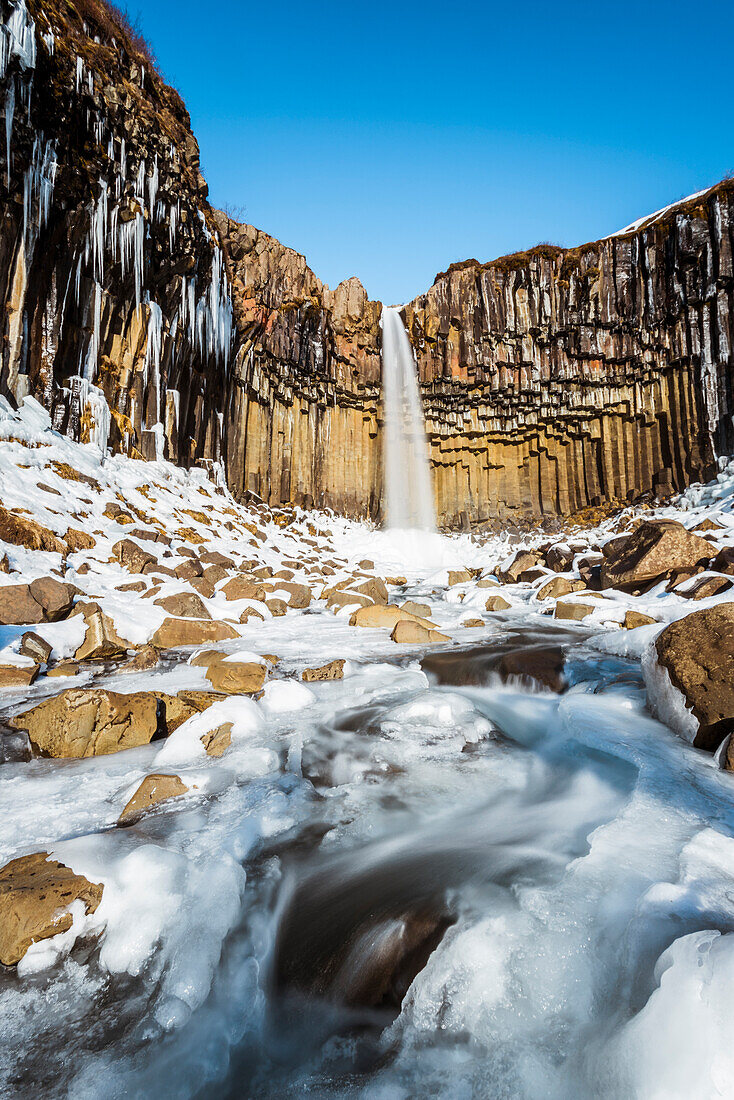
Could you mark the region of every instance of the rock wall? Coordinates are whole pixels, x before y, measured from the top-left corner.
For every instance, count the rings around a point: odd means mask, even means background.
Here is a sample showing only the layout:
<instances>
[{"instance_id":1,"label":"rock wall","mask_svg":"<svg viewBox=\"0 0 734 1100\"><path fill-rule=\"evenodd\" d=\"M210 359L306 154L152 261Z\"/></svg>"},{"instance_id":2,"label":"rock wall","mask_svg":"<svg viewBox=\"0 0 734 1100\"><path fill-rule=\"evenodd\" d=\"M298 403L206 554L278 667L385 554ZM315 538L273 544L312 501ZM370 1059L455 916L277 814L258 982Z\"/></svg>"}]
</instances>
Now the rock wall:
<instances>
[{"instance_id":1,"label":"rock wall","mask_svg":"<svg viewBox=\"0 0 734 1100\"><path fill-rule=\"evenodd\" d=\"M232 312L222 254L186 109L177 93L165 85L115 12L97 0L0 0L0 97L4 108L6 139L0 147L0 293L5 304L0 365L0 393L14 403L31 393L53 411L54 425L78 438L108 442L116 449L151 457L162 453L178 462L220 458L223 444L220 413L224 403L232 329Z\"/></svg>"},{"instance_id":2,"label":"rock wall","mask_svg":"<svg viewBox=\"0 0 734 1100\"><path fill-rule=\"evenodd\" d=\"M125 20L101 0L0 0L0 89L7 138L0 142L0 288L5 303L0 348L0 394L15 404L30 393L51 409L57 428L131 454L185 462L221 460L234 493L378 516L382 491L379 303L370 301L356 277L330 290L311 271L303 258L264 233L211 210L187 111L175 90L166 86ZM725 183L636 224L616 236L568 251L548 245L484 264L471 260L453 266L403 311L422 383L438 514L446 525L512 518L524 521L679 488L711 475L715 454L732 450L732 182Z\"/></svg>"},{"instance_id":3,"label":"rock wall","mask_svg":"<svg viewBox=\"0 0 734 1100\"><path fill-rule=\"evenodd\" d=\"M463 511L475 521L495 516L533 516L571 512L607 501L625 501L650 490L663 494L712 475L714 454L732 451L732 357L734 184L728 182L631 226L617 235L569 251L547 245L485 264L470 260L439 275L430 290L405 308L405 320L416 351L430 439L439 511L447 522L456 522Z\"/></svg>"},{"instance_id":4,"label":"rock wall","mask_svg":"<svg viewBox=\"0 0 734 1100\"><path fill-rule=\"evenodd\" d=\"M253 492L273 503L290 501L307 506L329 506L351 515L378 515L381 496L382 461L379 425L380 373L380 303L370 301L358 278L347 279L332 291L313 274L302 256L249 225L238 225L221 214L217 220L228 253L238 336L226 414L228 446L228 482L235 493Z\"/></svg>"}]
</instances>

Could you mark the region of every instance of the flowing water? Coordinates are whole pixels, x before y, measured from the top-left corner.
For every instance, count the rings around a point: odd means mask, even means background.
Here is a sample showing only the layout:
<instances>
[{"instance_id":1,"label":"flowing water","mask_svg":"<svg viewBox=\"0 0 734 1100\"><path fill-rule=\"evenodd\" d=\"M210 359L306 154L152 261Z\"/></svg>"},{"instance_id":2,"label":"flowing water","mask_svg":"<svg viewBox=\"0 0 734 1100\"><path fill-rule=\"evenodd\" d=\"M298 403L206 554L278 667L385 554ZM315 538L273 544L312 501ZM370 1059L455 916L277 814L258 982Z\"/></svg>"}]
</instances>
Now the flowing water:
<instances>
[{"instance_id":1,"label":"flowing water","mask_svg":"<svg viewBox=\"0 0 734 1100\"><path fill-rule=\"evenodd\" d=\"M384 307L382 315L383 396L385 423L384 462L386 517L388 528L435 530L436 520L424 420L412 347L397 307Z\"/></svg>"},{"instance_id":2,"label":"flowing water","mask_svg":"<svg viewBox=\"0 0 734 1100\"><path fill-rule=\"evenodd\" d=\"M30 761L0 767L0 814L16 830L71 838L53 849L94 871L96 859L118 869L120 908L101 947L90 939L49 972L0 978L2 1096L296 1098L515 1098L732 1096L734 1054L729 1038L734 970L734 804L730 778L648 716L638 662L601 655L590 647L583 627L556 628L539 615L509 613L466 647L396 655L391 642L367 641L344 681L314 685L315 703L294 713L267 712L251 743L222 758L222 780L189 809L152 814L130 829L92 830L134 766L151 769L151 747L85 762ZM314 653L354 636L349 627L314 614L308 640ZM430 588L417 586L410 594L431 600ZM289 642L279 638L287 672Z\"/></svg>"}]
</instances>

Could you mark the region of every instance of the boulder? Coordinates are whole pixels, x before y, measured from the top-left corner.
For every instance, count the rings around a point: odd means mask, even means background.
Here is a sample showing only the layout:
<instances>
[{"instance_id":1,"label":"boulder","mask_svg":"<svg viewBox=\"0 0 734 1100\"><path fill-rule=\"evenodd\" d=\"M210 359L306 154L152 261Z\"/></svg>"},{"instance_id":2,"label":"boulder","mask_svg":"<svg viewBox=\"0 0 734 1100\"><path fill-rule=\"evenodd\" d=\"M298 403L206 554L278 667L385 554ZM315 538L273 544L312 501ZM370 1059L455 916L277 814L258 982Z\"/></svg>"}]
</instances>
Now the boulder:
<instances>
[{"instance_id":1,"label":"boulder","mask_svg":"<svg viewBox=\"0 0 734 1100\"><path fill-rule=\"evenodd\" d=\"M712 547L708 541L690 532L679 522L672 520L655 520L642 523L631 535L612 540L603 547L604 560L601 571L601 582L603 589L612 587L628 591L641 591L670 575L675 569L686 569L695 570L699 564L707 564L712 555Z\"/></svg>"},{"instance_id":2,"label":"boulder","mask_svg":"<svg viewBox=\"0 0 734 1100\"><path fill-rule=\"evenodd\" d=\"M517 583L522 573L538 564L541 559L540 555L537 551L521 550L509 561L505 561L497 571L498 579L503 583L508 584Z\"/></svg>"},{"instance_id":3,"label":"boulder","mask_svg":"<svg viewBox=\"0 0 734 1100\"><path fill-rule=\"evenodd\" d=\"M730 575L734 575L734 547L724 547L718 551L711 565L711 569L715 572Z\"/></svg>"},{"instance_id":4,"label":"boulder","mask_svg":"<svg viewBox=\"0 0 734 1100\"><path fill-rule=\"evenodd\" d=\"M469 571L465 570L453 570L448 572L448 586L452 587L456 585L468 583L472 580L472 576Z\"/></svg>"},{"instance_id":5,"label":"boulder","mask_svg":"<svg viewBox=\"0 0 734 1100\"><path fill-rule=\"evenodd\" d=\"M199 595L195 593L182 591L168 596L158 598L154 600L155 605L162 608L174 617L185 617L203 620L212 618Z\"/></svg>"},{"instance_id":6,"label":"boulder","mask_svg":"<svg viewBox=\"0 0 734 1100\"><path fill-rule=\"evenodd\" d=\"M373 602L369 597L363 594L355 592L349 589L341 589L337 590L331 590L327 598L327 607L331 609L338 609L345 606L354 605L358 604L363 607L373 606Z\"/></svg>"},{"instance_id":7,"label":"boulder","mask_svg":"<svg viewBox=\"0 0 734 1100\"><path fill-rule=\"evenodd\" d=\"M200 645L234 639L239 637L237 631L227 623L208 620L197 620L186 618L176 618L168 617L164 621L151 638L151 644L159 649L167 649Z\"/></svg>"},{"instance_id":8,"label":"boulder","mask_svg":"<svg viewBox=\"0 0 734 1100\"><path fill-rule=\"evenodd\" d=\"M250 618L257 618L264 622L264 616L259 610L249 607L244 609L241 613L238 621L242 624L246 624Z\"/></svg>"},{"instance_id":9,"label":"boulder","mask_svg":"<svg viewBox=\"0 0 734 1100\"><path fill-rule=\"evenodd\" d=\"M579 621L585 618L595 610L594 606L580 602L559 601L555 604L554 615L555 619Z\"/></svg>"},{"instance_id":10,"label":"boulder","mask_svg":"<svg viewBox=\"0 0 734 1100\"><path fill-rule=\"evenodd\" d=\"M715 531L719 531L724 529L721 524L719 524L708 517L690 529L696 533L701 533Z\"/></svg>"},{"instance_id":11,"label":"boulder","mask_svg":"<svg viewBox=\"0 0 734 1100\"><path fill-rule=\"evenodd\" d=\"M116 542L112 548L113 560L117 561L120 565L131 573L142 574L147 566L157 565L157 558L149 552L143 549L131 539L126 538Z\"/></svg>"},{"instance_id":12,"label":"boulder","mask_svg":"<svg viewBox=\"0 0 734 1100\"><path fill-rule=\"evenodd\" d=\"M358 568L364 570L371 570L375 568L375 562L369 559L362 559L358 564Z\"/></svg>"},{"instance_id":13,"label":"boulder","mask_svg":"<svg viewBox=\"0 0 734 1100\"><path fill-rule=\"evenodd\" d=\"M626 629L636 629L637 627L654 624L657 620L646 614L631 609L626 611L624 620L622 625Z\"/></svg>"},{"instance_id":14,"label":"boulder","mask_svg":"<svg viewBox=\"0 0 734 1100\"><path fill-rule=\"evenodd\" d=\"M74 661L69 660L59 661L59 663L46 671L46 676L51 678L64 677L71 677L79 674L79 665Z\"/></svg>"},{"instance_id":15,"label":"boulder","mask_svg":"<svg viewBox=\"0 0 734 1100\"><path fill-rule=\"evenodd\" d=\"M92 913L97 909L103 894L103 885L93 883L56 860L49 859L47 852L36 852L13 860L0 869L0 962L7 967L17 964L32 944L69 930L72 924L72 916L67 910L74 900L84 901L86 914Z\"/></svg>"},{"instance_id":16,"label":"boulder","mask_svg":"<svg viewBox=\"0 0 734 1100\"><path fill-rule=\"evenodd\" d=\"M30 658L39 664L47 664L50 658L52 651L52 646L43 638L33 632L27 632L22 636L19 648L19 653Z\"/></svg>"},{"instance_id":17,"label":"boulder","mask_svg":"<svg viewBox=\"0 0 734 1100\"><path fill-rule=\"evenodd\" d=\"M83 531L69 527L64 536L64 540L69 553L73 553L82 550L87 550L93 548L96 544L96 539L91 535Z\"/></svg>"},{"instance_id":18,"label":"boulder","mask_svg":"<svg viewBox=\"0 0 734 1100\"><path fill-rule=\"evenodd\" d=\"M479 628L484 626L485 624L484 620L479 618L469 618L462 621L462 626L466 628Z\"/></svg>"},{"instance_id":19,"label":"boulder","mask_svg":"<svg viewBox=\"0 0 734 1100\"><path fill-rule=\"evenodd\" d=\"M304 669L302 673L302 680L307 682L318 681L325 681L343 679L343 672L345 661L342 659L336 659L320 667Z\"/></svg>"},{"instance_id":20,"label":"boulder","mask_svg":"<svg viewBox=\"0 0 734 1100\"><path fill-rule=\"evenodd\" d=\"M400 644L433 644L451 639L436 629L427 627L414 620L400 619L396 623L391 635L393 641Z\"/></svg>"},{"instance_id":21,"label":"boulder","mask_svg":"<svg viewBox=\"0 0 734 1100\"><path fill-rule=\"evenodd\" d=\"M45 755L57 758L82 758L113 753L128 748L144 745L162 734L162 707L155 694L148 692L122 694L99 688L70 688L10 720L15 728L27 730L33 748Z\"/></svg>"},{"instance_id":22,"label":"boulder","mask_svg":"<svg viewBox=\"0 0 734 1100\"><path fill-rule=\"evenodd\" d=\"M39 550L58 553L64 556L67 551L66 543L59 538L51 531L25 515L17 514L0 505L0 541L25 547L30 550Z\"/></svg>"},{"instance_id":23,"label":"boulder","mask_svg":"<svg viewBox=\"0 0 734 1100\"><path fill-rule=\"evenodd\" d=\"M199 578L203 575L203 567L198 559L191 558L175 567L173 571L175 575L178 579L189 581Z\"/></svg>"},{"instance_id":24,"label":"boulder","mask_svg":"<svg viewBox=\"0 0 734 1100\"><path fill-rule=\"evenodd\" d=\"M732 588L732 581L726 577L707 574L698 579L692 584L687 584L680 589L676 589L676 594L688 599L698 601L727 591Z\"/></svg>"},{"instance_id":25,"label":"boulder","mask_svg":"<svg viewBox=\"0 0 734 1100\"><path fill-rule=\"evenodd\" d=\"M564 691L567 685L564 673L565 654L560 646L530 646L529 647L512 651L503 655L497 665L497 671L504 681L511 676L536 682L558 693Z\"/></svg>"},{"instance_id":26,"label":"boulder","mask_svg":"<svg viewBox=\"0 0 734 1100\"><path fill-rule=\"evenodd\" d=\"M408 614L416 616L420 618L428 618L432 612L429 604L408 600L400 605L400 610Z\"/></svg>"},{"instance_id":27,"label":"boulder","mask_svg":"<svg viewBox=\"0 0 734 1100\"><path fill-rule=\"evenodd\" d=\"M499 582L492 576L481 578L477 581L476 587L480 589L495 588L499 587Z\"/></svg>"},{"instance_id":28,"label":"boulder","mask_svg":"<svg viewBox=\"0 0 734 1100\"><path fill-rule=\"evenodd\" d=\"M74 659L78 661L97 660L111 660L125 655L128 648L128 643L118 635L112 619L104 613L99 605L95 603L85 604L83 612L86 625L85 637L81 645L74 654Z\"/></svg>"},{"instance_id":29,"label":"boulder","mask_svg":"<svg viewBox=\"0 0 734 1100\"><path fill-rule=\"evenodd\" d=\"M566 572L572 568L575 556L574 552L567 546L562 544L558 544L548 548L543 555L545 564L550 569L555 572L560 573Z\"/></svg>"},{"instance_id":30,"label":"boulder","mask_svg":"<svg viewBox=\"0 0 734 1100\"><path fill-rule=\"evenodd\" d=\"M267 590L260 584L248 577L240 575L232 578L222 587L221 592L228 601L246 599L251 600L264 601L267 596Z\"/></svg>"},{"instance_id":31,"label":"boulder","mask_svg":"<svg viewBox=\"0 0 734 1100\"><path fill-rule=\"evenodd\" d=\"M726 736L734 732L734 603L724 603L693 613L667 626L656 639L654 650L643 664L649 695L655 711L698 748L714 751ZM671 708L659 680L659 669L665 669L673 686L683 695L689 715L683 714L679 708Z\"/></svg>"},{"instance_id":32,"label":"boulder","mask_svg":"<svg viewBox=\"0 0 734 1100\"><path fill-rule=\"evenodd\" d=\"M312 596L311 590L307 585L286 581L278 584L278 588L287 591L290 595L288 602L289 607L295 609L305 609L310 605Z\"/></svg>"},{"instance_id":33,"label":"boulder","mask_svg":"<svg viewBox=\"0 0 734 1100\"><path fill-rule=\"evenodd\" d=\"M539 600L544 600L550 598L556 598L568 595L574 592L583 590L585 587L584 582L580 580L570 580L564 577L554 577L539 588L536 595Z\"/></svg>"},{"instance_id":34,"label":"boulder","mask_svg":"<svg viewBox=\"0 0 734 1100\"><path fill-rule=\"evenodd\" d=\"M63 617L62 610L67 614L72 607L75 590L69 586L48 578L51 584L46 586L39 580L27 584L0 585L0 625L14 625L37 624L49 620L47 609L42 600L45 600L50 611L58 618ZM58 586L59 591L55 592L53 586Z\"/></svg>"},{"instance_id":35,"label":"boulder","mask_svg":"<svg viewBox=\"0 0 734 1100\"><path fill-rule=\"evenodd\" d=\"M42 607L45 621L56 622L66 618L72 610L74 598L78 591L75 586L61 582L51 577L44 577L34 580L29 587L31 597Z\"/></svg>"},{"instance_id":36,"label":"boulder","mask_svg":"<svg viewBox=\"0 0 734 1100\"><path fill-rule=\"evenodd\" d=\"M28 686L35 681L40 671L40 664L18 665L4 665L0 664L0 689L8 689Z\"/></svg>"},{"instance_id":37,"label":"boulder","mask_svg":"<svg viewBox=\"0 0 734 1100\"><path fill-rule=\"evenodd\" d=\"M288 605L282 600L277 598L265 600L265 604L272 616L279 617L285 615L288 609Z\"/></svg>"},{"instance_id":38,"label":"boulder","mask_svg":"<svg viewBox=\"0 0 734 1100\"><path fill-rule=\"evenodd\" d=\"M428 628L434 628L435 624L429 620L409 613L394 605L372 604L359 609L352 614L349 621L350 625L371 628L385 627L392 630L399 620L415 621Z\"/></svg>"},{"instance_id":39,"label":"boulder","mask_svg":"<svg viewBox=\"0 0 734 1100\"><path fill-rule=\"evenodd\" d=\"M261 690L265 681L267 672L265 664L249 662L224 661L220 660L207 668L206 677L216 691L223 692L227 694L255 694Z\"/></svg>"},{"instance_id":40,"label":"boulder","mask_svg":"<svg viewBox=\"0 0 734 1100\"><path fill-rule=\"evenodd\" d=\"M179 776L159 773L153 773L146 776L124 808L118 819L118 824L123 825L134 824L150 807L180 796L188 792L189 788L183 783Z\"/></svg>"},{"instance_id":41,"label":"boulder","mask_svg":"<svg viewBox=\"0 0 734 1100\"><path fill-rule=\"evenodd\" d=\"M121 674L135 673L157 667L160 663L160 654L152 645L145 645L135 653L134 657L116 670Z\"/></svg>"},{"instance_id":42,"label":"boulder","mask_svg":"<svg viewBox=\"0 0 734 1100\"><path fill-rule=\"evenodd\" d=\"M386 586L383 580L379 577L375 577L353 586L353 590L366 596L377 604L387 604L388 600L388 594Z\"/></svg>"},{"instance_id":43,"label":"boulder","mask_svg":"<svg viewBox=\"0 0 734 1100\"><path fill-rule=\"evenodd\" d=\"M485 605L485 609L490 612L501 611L511 608L511 604L500 595L492 595L488 597Z\"/></svg>"}]
</instances>

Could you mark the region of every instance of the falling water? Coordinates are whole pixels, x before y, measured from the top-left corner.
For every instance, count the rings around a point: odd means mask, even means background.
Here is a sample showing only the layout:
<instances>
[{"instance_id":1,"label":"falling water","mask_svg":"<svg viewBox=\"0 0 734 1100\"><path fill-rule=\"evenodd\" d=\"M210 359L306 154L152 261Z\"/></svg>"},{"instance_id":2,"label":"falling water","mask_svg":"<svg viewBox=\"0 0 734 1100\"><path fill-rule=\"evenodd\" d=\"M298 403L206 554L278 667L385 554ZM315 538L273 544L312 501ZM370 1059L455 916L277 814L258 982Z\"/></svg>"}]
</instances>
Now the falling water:
<instances>
[{"instance_id":1,"label":"falling water","mask_svg":"<svg viewBox=\"0 0 734 1100\"><path fill-rule=\"evenodd\" d=\"M385 493L387 527L394 529L415 529L435 530L436 521L424 421L412 348L398 310L393 307L384 307L382 315L383 390L385 415L385 443L384 447Z\"/></svg>"}]
</instances>

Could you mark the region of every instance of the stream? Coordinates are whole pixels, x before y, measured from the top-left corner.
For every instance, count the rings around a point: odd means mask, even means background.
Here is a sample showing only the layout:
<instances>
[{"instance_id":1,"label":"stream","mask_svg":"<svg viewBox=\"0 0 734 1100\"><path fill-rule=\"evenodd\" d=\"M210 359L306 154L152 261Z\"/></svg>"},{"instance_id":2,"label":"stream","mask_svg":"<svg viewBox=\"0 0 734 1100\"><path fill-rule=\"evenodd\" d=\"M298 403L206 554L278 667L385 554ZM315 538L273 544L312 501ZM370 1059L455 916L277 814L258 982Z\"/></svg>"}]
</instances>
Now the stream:
<instances>
[{"instance_id":1,"label":"stream","mask_svg":"<svg viewBox=\"0 0 734 1100\"><path fill-rule=\"evenodd\" d=\"M270 714L250 747L222 765L231 771L193 807L151 814L129 829L106 829L99 818L134 766L149 767L152 746L86 762L14 761L0 767L0 813L44 843L45 834L69 837L53 848L73 859L119 867L120 903L102 945L82 938L54 969L0 978L3 1095L245 1097L625 1097L729 1095L733 1056L726 1040L734 950L734 804L730 778L648 716L638 663L595 653L581 628L558 629L534 616L507 616L492 636L465 646L399 656L364 655L344 681L316 685L316 703L296 713ZM699 1073L707 1063L720 1083L720 1094ZM186 675L186 666L172 667L163 676Z\"/></svg>"}]
</instances>

